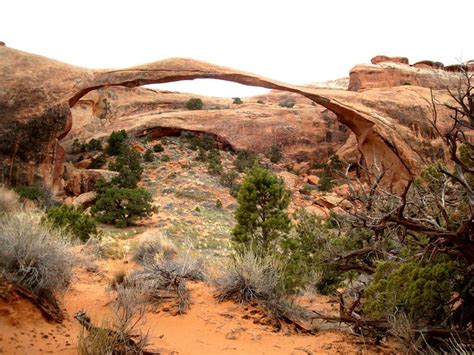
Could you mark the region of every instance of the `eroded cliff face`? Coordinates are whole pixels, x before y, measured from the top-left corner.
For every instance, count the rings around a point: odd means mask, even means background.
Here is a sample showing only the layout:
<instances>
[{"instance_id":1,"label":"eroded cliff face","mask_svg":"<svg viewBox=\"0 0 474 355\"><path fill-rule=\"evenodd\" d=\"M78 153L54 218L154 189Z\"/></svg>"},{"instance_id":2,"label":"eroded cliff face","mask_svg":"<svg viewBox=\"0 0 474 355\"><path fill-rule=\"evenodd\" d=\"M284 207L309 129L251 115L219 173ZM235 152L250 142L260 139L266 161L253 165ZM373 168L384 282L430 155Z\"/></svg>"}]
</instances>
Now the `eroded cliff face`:
<instances>
[{"instance_id":1,"label":"eroded cliff face","mask_svg":"<svg viewBox=\"0 0 474 355\"><path fill-rule=\"evenodd\" d=\"M418 86L438 90L455 89L459 84L459 71L463 65L453 65L445 67L442 63L428 60L423 61L410 65L408 59L403 57L395 57L377 56L371 59L371 64L359 64L350 70L349 90L354 91L359 91L376 88L401 86L406 85ZM464 67L467 70L474 71L474 66L468 62Z\"/></svg>"},{"instance_id":2,"label":"eroded cliff face","mask_svg":"<svg viewBox=\"0 0 474 355\"><path fill-rule=\"evenodd\" d=\"M14 184L30 184L36 180L43 180L50 188L60 191L64 151L58 146L58 140L66 135L72 125L70 108L89 92L107 86L137 87L147 84L204 78L224 80L299 94L333 112L341 122L350 128L356 137L357 147L369 167L376 162L390 170L388 177L397 184L412 178L427 159L415 143L418 132L408 127L400 129L399 120L390 110L379 106L380 98L351 91L324 89L287 84L236 70L189 59L175 58L120 70L93 70L75 67L46 58L0 46L0 122L0 170L4 181ZM413 93L411 87L397 87L397 95L407 93L410 98ZM429 101L429 90L416 90L422 100ZM447 95L440 95L439 102L443 103ZM443 122L444 116L439 114L439 119ZM395 93L387 92L389 97Z\"/></svg>"},{"instance_id":3,"label":"eroded cliff face","mask_svg":"<svg viewBox=\"0 0 474 355\"><path fill-rule=\"evenodd\" d=\"M75 104L72 109L73 119L72 129L68 135L61 143L68 151L75 138L85 142L93 138L106 138L112 131L124 129L132 136L151 135L157 137L167 135L178 135L184 130L211 134L224 145L234 150L246 149L262 153L267 152L273 144L280 145L285 156L298 160L318 162L325 160L345 142L349 133L348 128L340 123L332 112L300 95L277 91L268 94L250 98L244 98L242 104L234 104L232 99L200 97L205 104L202 110L190 111L186 109L186 102L195 95L139 88L109 87L90 92ZM287 101L294 102L294 107L283 107L279 105Z\"/></svg>"}]
</instances>

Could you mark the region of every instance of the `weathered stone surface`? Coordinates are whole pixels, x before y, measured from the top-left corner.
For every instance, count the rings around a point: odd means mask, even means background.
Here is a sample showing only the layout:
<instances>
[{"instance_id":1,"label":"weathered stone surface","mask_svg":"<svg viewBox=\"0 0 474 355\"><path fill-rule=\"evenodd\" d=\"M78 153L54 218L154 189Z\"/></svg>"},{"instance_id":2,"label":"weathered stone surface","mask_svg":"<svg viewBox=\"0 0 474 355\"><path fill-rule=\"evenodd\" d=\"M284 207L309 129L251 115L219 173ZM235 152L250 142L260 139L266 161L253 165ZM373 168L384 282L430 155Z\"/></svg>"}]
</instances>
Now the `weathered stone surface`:
<instances>
[{"instance_id":1,"label":"weathered stone surface","mask_svg":"<svg viewBox=\"0 0 474 355\"><path fill-rule=\"evenodd\" d=\"M132 136L150 135L156 137L167 135L179 135L182 130L211 134L221 145L236 149L246 149L265 154L274 143L281 147L284 156L297 160L312 161L326 160L331 152L336 151L346 141L349 131L347 127L339 122L334 114L301 95L278 91L273 91L269 94L244 99L243 104L233 105L231 99L208 97L200 97L204 104L203 110L192 111L186 110L186 102L195 95L139 88L110 87L91 92L84 97L72 108L73 124L71 131L61 142L67 151L71 151L73 139L87 141L93 138L104 140L112 131L124 129ZM95 108L106 99L108 109L106 117L98 116ZM295 106L291 108L281 107L280 102L289 98L295 102Z\"/></svg>"},{"instance_id":2,"label":"weathered stone surface","mask_svg":"<svg viewBox=\"0 0 474 355\"><path fill-rule=\"evenodd\" d=\"M73 199L72 205L76 207L82 207L86 208L93 204L97 197L97 192L95 191L88 191L90 192L83 193Z\"/></svg>"},{"instance_id":3,"label":"weathered stone surface","mask_svg":"<svg viewBox=\"0 0 474 355\"><path fill-rule=\"evenodd\" d=\"M309 175L307 178L307 181L309 184L316 185L319 183L320 178L317 176L313 175Z\"/></svg>"},{"instance_id":4,"label":"weathered stone surface","mask_svg":"<svg viewBox=\"0 0 474 355\"><path fill-rule=\"evenodd\" d=\"M76 67L6 47L0 47L0 149L0 171L4 180L13 184L26 184L41 180L55 190L61 190L64 156L64 152L58 143L70 130L72 123L70 107L74 106L88 92L106 86L118 86L133 87L148 84L202 78L220 79L253 86L258 86L300 94L335 113L340 122L348 126L355 134L359 150L369 167L376 161L391 171L386 176L395 183L402 183L418 172L420 165L433 156L424 157L413 143L415 136L411 129L397 126L397 118L387 113L384 107L379 108L380 98L376 96L369 96L356 92L327 89L319 89L288 84L232 69L189 59L174 58L120 70L93 70ZM413 88L398 87L396 94L408 94L414 96ZM429 89L423 92L418 90L419 101L429 99ZM395 93L389 89L384 95L393 99ZM383 63L378 66L400 66L403 64ZM437 93L437 99L443 103L446 96ZM439 113L438 117L442 122L443 116Z\"/></svg>"},{"instance_id":5,"label":"weathered stone surface","mask_svg":"<svg viewBox=\"0 0 474 355\"><path fill-rule=\"evenodd\" d=\"M426 65L417 65L411 66L404 64L389 62L381 62L378 64L361 64L357 65L351 69L350 74L349 90L354 91L359 91L376 88L391 87L406 85L419 86L436 90L442 90L455 88L459 83L459 75L455 72L448 71L449 67L444 67L444 69L440 69Z\"/></svg>"},{"instance_id":6,"label":"weathered stone surface","mask_svg":"<svg viewBox=\"0 0 474 355\"><path fill-rule=\"evenodd\" d=\"M379 56L376 56L371 59L371 63L374 64L384 63L388 62L392 63L409 64L409 62L408 58L404 57L390 57L382 55L377 55Z\"/></svg>"},{"instance_id":7,"label":"weathered stone surface","mask_svg":"<svg viewBox=\"0 0 474 355\"><path fill-rule=\"evenodd\" d=\"M101 178L104 178L107 182L111 181L113 177L118 176L118 172L106 170L96 169L76 169L68 173L68 178L66 181L65 188L66 192L75 195L80 195L87 192L95 190L97 181Z\"/></svg>"}]
</instances>

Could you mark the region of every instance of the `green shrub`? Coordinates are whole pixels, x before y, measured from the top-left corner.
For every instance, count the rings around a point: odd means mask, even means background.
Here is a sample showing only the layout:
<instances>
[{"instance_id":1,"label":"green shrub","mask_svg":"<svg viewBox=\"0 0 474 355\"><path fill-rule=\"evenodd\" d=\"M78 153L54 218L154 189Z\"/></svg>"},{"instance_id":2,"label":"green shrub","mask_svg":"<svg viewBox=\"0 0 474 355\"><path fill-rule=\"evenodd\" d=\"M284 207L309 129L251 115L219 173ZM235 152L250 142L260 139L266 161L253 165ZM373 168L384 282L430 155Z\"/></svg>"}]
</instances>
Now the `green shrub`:
<instances>
[{"instance_id":1,"label":"green shrub","mask_svg":"<svg viewBox=\"0 0 474 355\"><path fill-rule=\"evenodd\" d=\"M107 160L105 155L103 154L101 154L95 158L93 158L91 162L87 168L90 169L99 169L103 167L106 164Z\"/></svg>"},{"instance_id":2,"label":"green shrub","mask_svg":"<svg viewBox=\"0 0 474 355\"><path fill-rule=\"evenodd\" d=\"M207 157L208 173L212 175L220 175L223 171L223 169L221 161L220 152L216 149L212 149L214 150L209 151Z\"/></svg>"},{"instance_id":3,"label":"green shrub","mask_svg":"<svg viewBox=\"0 0 474 355\"><path fill-rule=\"evenodd\" d=\"M75 138L72 144L72 151L75 155L76 154L80 153L84 151L84 146L78 138Z\"/></svg>"},{"instance_id":4,"label":"green shrub","mask_svg":"<svg viewBox=\"0 0 474 355\"><path fill-rule=\"evenodd\" d=\"M208 134L204 134L200 139L198 143L198 146L203 148L204 150L209 151L217 148L217 145L215 140L214 137Z\"/></svg>"},{"instance_id":5,"label":"green shrub","mask_svg":"<svg viewBox=\"0 0 474 355\"><path fill-rule=\"evenodd\" d=\"M331 191L335 184L330 174L326 172L324 172L320 177L320 179L317 185L317 188L321 191L326 192Z\"/></svg>"},{"instance_id":6,"label":"green shrub","mask_svg":"<svg viewBox=\"0 0 474 355\"><path fill-rule=\"evenodd\" d=\"M151 149L147 149L143 155L143 158L145 162L153 162L155 157L154 156L153 151Z\"/></svg>"},{"instance_id":7,"label":"green shrub","mask_svg":"<svg viewBox=\"0 0 474 355\"><path fill-rule=\"evenodd\" d=\"M171 160L170 156L166 155L162 155L161 158L162 162L169 162Z\"/></svg>"},{"instance_id":8,"label":"green shrub","mask_svg":"<svg viewBox=\"0 0 474 355\"><path fill-rule=\"evenodd\" d=\"M230 170L228 173L224 173L221 175L220 180L219 179L221 185L230 189L232 189L236 184L237 186L237 179L239 175L237 171L234 170Z\"/></svg>"},{"instance_id":9,"label":"green shrub","mask_svg":"<svg viewBox=\"0 0 474 355\"><path fill-rule=\"evenodd\" d=\"M203 103L201 99L199 98L192 98L188 100L186 104L186 108L189 110L201 110L203 106Z\"/></svg>"},{"instance_id":10,"label":"green shrub","mask_svg":"<svg viewBox=\"0 0 474 355\"><path fill-rule=\"evenodd\" d=\"M367 314L375 319L382 319L399 312L404 312L409 318L418 323L438 321L443 321L447 314L454 286L457 276L455 263L450 261L426 262L419 260L402 263L390 262L382 262L377 267L373 283L366 288L364 310Z\"/></svg>"},{"instance_id":11,"label":"green shrub","mask_svg":"<svg viewBox=\"0 0 474 355\"><path fill-rule=\"evenodd\" d=\"M291 225L286 209L290 203L289 192L285 189L283 181L269 171L256 165L248 171L245 177L238 193L237 200L239 205L235 213L236 225L232 232L234 241L238 250L250 248L252 250L262 255L266 255L273 249L275 242L289 232Z\"/></svg>"},{"instance_id":12,"label":"green shrub","mask_svg":"<svg viewBox=\"0 0 474 355\"><path fill-rule=\"evenodd\" d=\"M247 150L243 150L239 151L236 159L234 162L235 167L236 167L239 172L243 172L247 169L251 168L257 160L257 156L254 153Z\"/></svg>"},{"instance_id":13,"label":"green shrub","mask_svg":"<svg viewBox=\"0 0 474 355\"><path fill-rule=\"evenodd\" d=\"M155 144L153 147L153 151L159 153L159 152L163 152L164 150L163 146L159 143Z\"/></svg>"},{"instance_id":14,"label":"green shrub","mask_svg":"<svg viewBox=\"0 0 474 355\"><path fill-rule=\"evenodd\" d=\"M256 101L258 102L256 103L260 104L264 104L266 103L262 100L260 99Z\"/></svg>"},{"instance_id":15,"label":"green shrub","mask_svg":"<svg viewBox=\"0 0 474 355\"><path fill-rule=\"evenodd\" d=\"M100 140L93 138L88 142L89 143L84 144L84 150L89 152L92 151L98 151L102 150L102 144Z\"/></svg>"},{"instance_id":16,"label":"green shrub","mask_svg":"<svg viewBox=\"0 0 474 355\"><path fill-rule=\"evenodd\" d=\"M277 163L281 160L283 156L280 146L276 144L273 144L270 149L269 153L268 154L269 158L272 163Z\"/></svg>"},{"instance_id":17,"label":"green shrub","mask_svg":"<svg viewBox=\"0 0 474 355\"><path fill-rule=\"evenodd\" d=\"M112 183L120 187L127 188L133 188L137 186L137 184L141 177L143 170L141 163L141 157L139 153L132 149L127 145L123 144L120 149L119 155L117 157L114 163L109 164L110 170L119 172L119 175L112 179Z\"/></svg>"},{"instance_id":18,"label":"green shrub","mask_svg":"<svg viewBox=\"0 0 474 355\"><path fill-rule=\"evenodd\" d=\"M94 219L87 215L79 208L67 205L62 205L62 206L48 210L44 219L48 223L53 227L58 228L63 228L76 238L82 242L87 242L92 235L97 235L96 223Z\"/></svg>"},{"instance_id":19,"label":"green shrub","mask_svg":"<svg viewBox=\"0 0 474 355\"><path fill-rule=\"evenodd\" d=\"M92 208L92 212L98 221L103 223L114 224L119 227L125 227L133 224L138 219L150 216L156 210L151 204L153 200L151 194L142 188L120 188L115 186L105 187L106 188L99 192L97 200L95 204Z\"/></svg>"},{"instance_id":20,"label":"green shrub","mask_svg":"<svg viewBox=\"0 0 474 355\"><path fill-rule=\"evenodd\" d=\"M241 104L244 102L238 97L234 97L233 100L233 104Z\"/></svg>"},{"instance_id":21,"label":"green shrub","mask_svg":"<svg viewBox=\"0 0 474 355\"><path fill-rule=\"evenodd\" d=\"M108 155L117 155L120 153L122 145L125 143L128 138L128 136L125 130L120 130L122 131L113 131L107 140L108 144L106 151Z\"/></svg>"},{"instance_id":22,"label":"green shrub","mask_svg":"<svg viewBox=\"0 0 474 355\"><path fill-rule=\"evenodd\" d=\"M21 186L15 187L15 191L19 196L21 200L30 200L34 202L43 207L50 204L50 195L46 188L40 185L36 184L35 185L25 186Z\"/></svg>"},{"instance_id":23,"label":"green shrub","mask_svg":"<svg viewBox=\"0 0 474 355\"><path fill-rule=\"evenodd\" d=\"M41 298L51 299L55 293L64 291L70 283L72 275L73 256L68 247L67 243L60 232L51 229L40 223L40 215L26 212L19 212L0 219L0 273L15 283L28 289Z\"/></svg>"}]
</instances>

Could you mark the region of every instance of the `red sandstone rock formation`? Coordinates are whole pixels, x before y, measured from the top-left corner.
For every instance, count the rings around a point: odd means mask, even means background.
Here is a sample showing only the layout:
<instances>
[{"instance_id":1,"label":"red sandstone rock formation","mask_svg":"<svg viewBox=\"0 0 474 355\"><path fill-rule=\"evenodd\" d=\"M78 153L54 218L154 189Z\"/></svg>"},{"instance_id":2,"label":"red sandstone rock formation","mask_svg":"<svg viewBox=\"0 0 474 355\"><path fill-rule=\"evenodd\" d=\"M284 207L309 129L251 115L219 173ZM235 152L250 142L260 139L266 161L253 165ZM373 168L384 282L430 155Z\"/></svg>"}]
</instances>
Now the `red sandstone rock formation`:
<instances>
[{"instance_id":1,"label":"red sandstone rock formation","mask_svg":"<svg viewBox=\"0 0 474 355\"><path fill-rule=\"evenodd\" d=\"M243 104L238 105L232 104L232 99L200 97L204 103L203 110L192 111L186 110L186 103L193 95L140 88L109 87L91 92L78 101L72 109L73 123L71 131L60 143L69 151L74 139L78 138L82 141L87 141L93 138L105 138L114 130L124 129L132 136L151 135L155 137L180 134L182 130L186 130L211 134L223 145L236 150L247 149L265 154L274 143L280 146L285 156L295 159L309 161L324 161L346 141L349 131L345 125L340 124L334 114L303 96L275 90L269 94L251 98L244 98ZM293 108L281 107L280 102L289 98L296 103ZM106 113L96 108L105 101L108 108Z\"/></svg>"},{"instance_id":2,"label":"red sandstone rock formation","mask_svg":"<svg viewBox=\"0 0 474 355\"><path fill-rule=\"evenodd\" d=\"M36 180L42 180L50 187L60 191L63 170L64 152L58 141L68 133L72 124L70 108L90 91L106 86L118 86L133 87L148 84L202 78L226 80L253 86L258 86L300 94L335 113L340 122L348 126L356 136L358 147L369 167L376 160L391 171L390 176L394 181L403 181L415 175L425 159L414 143L416 137L410 127L398 127L397 119L378 107L379 99L374 96L365 98L356 92L326 89L319 89L287 84L236 70L189 59L169 59L126 69L110 70L92 70L72 66L39 56L4 47L0 47L0 140L0 171L4 180L13 184L31 183ZM421 100L427 100L429 93L428 89L418 90ZM398 93L411 92L411 87L398 87ZM393 92L386 92L386 96L393 97Z\"/></svg>"}]
</instances>

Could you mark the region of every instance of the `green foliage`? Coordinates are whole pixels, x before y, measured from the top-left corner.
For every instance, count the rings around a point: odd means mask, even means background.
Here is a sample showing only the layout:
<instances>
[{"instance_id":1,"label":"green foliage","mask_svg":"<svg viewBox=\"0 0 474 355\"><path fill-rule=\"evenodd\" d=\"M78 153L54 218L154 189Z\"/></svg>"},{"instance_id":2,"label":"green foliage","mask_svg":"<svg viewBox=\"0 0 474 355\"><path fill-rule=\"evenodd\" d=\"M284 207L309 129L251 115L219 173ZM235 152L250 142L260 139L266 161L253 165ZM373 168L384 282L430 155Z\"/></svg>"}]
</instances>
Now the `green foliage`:
<instances>
[{"instance_id":1,"label":"green foliage","mask_svg":"<svg viewBox=\"0 0 474 355\"><path fill-rule=\"evenodd\" d=\"M321 191L326 192L331 191L335 184L330 174L326 172L324 172L320 177L320 179L317 185L317 188Z\"/></svg>"},{"instance_id":2,"label":"green foliage","mask_svg":"<svg viewBox=\"0 0 474 355\"><path fill-rule=\"evenodd\" d=\"M112 178L112 183L120 187L129 188L133 188L137 186L137 184L141 177L143 170L141 166L141 157L139 153L132 149L126 144L121 144L120 151L114 163L109 164L110 170L119 172L119 176Z\"/></svg>"},{"instance_id":3,"label":"green foliage","mask_svg":"<svg viewBox=\"0 0 474 355\"><path fill-rule=\"evenodd\" d=\"M273 144L270 149L268 154L269 158L272 163L278 163L282 158L283 157L281 149L279 145L275 144Z\"/></svg>"},{"instance_id":4,"label":"green foliage","mask_svg":"<svg viewBox=\"0 0 474 355\"><path fill-rule=\"evenodd\" d=\"M233 104L241 104L244 102L238 97L234 97L233 100Z\"/></svg>"},{"instance_id":5,"label":"green foliage","mask_svg":"<svg viewBox=\"0 0 474 355\"><path fill-rule=\"evenodd\" d=\"M239 175L237 171L233 170L231 170L227 173L223 173L220 178L220 184L225 187L230 188L230 189L236 185L237 183L236 181Z\"/></svg>"},{"instance_id":6,"label":"green foliage","mask_svg":"<svg viewBox=\"0 0 474 355\"><path fill-rule=\"evenodd\" d=\"M106 150L107 154L112 155L117 155L119 154L121 150L121 146L125 143L128 138L128 136L125 130L120 130L122 131L113 131L109 137L107 141L108 142L108 146Z\"/></svg>"},{"instance_id":7,"label":"green foliage","mask_svg":"<svg viewBox=\"0 0 474 355\"><path fill-rule=\"evenodd\" d=\"M76 154L83 152L83 145L78 138L75 138L72 144L72 151L75 155Z\"/></svg>"},{"instance_id":8,"label":"green foliage","mask_svg":"<svg viewBox=\"0 0 474 355\"><path fill-rule=\"evenodd\" d=\"M33 185L25 186L18 186L14 189L22 201L26 200L30 200L34 202L41 207L48 207L55 204L51 199L51 195L49 191L44 186L37 184Z\"/></svg>"},{"instance_id":9,"label":"green foliage","mask_svg":"<svg viewBox=\"0 0 474 355\"><path fill-rule=\"evenodd\" d=\"M102 144L100 140L93 138L89 141L89 142L83 145L84 149L89 152L92 151L101 151L102 149Z\"/></svg>"},{"instance_id":10,"label":"green foliage","mask_svg":"<svg viewBox=\"0 0 474 355\"><path fill-rule=\"evenodd\" d=\"M258 102L256 103L260 104L264 104L266 103L262 100L260 99L256 101Z\"/></svg>"},{"instance_id":11,"label":"green foliage","mask_svg":"<svg viewBox=\"0 0 474 355\"><path fill-rule=\"evenodd\" d=\"M110 224L114 224L119 227L125 227L133 224L138 219L150 216L156 210L151 204L153 200L151 194L142 188L121 188L114 186L109 186L100 191L96 202L91 211L99 222Z\"/></svg>"},{"instance_id":12,"label":"green foliage","mask_svg":"<svg viewBox=\"0 0 474 355\"><path fill-rule=\"evenodd\" d=\"M83 213L83 211L79 208L67 205L63 205L59 207L50 209L46 212L45 221L55 228L64 228L76 238L82 242L88 241L90 237L97 234L96 224L93 218Z\"/></svg>"},{"instance_id":13,"label":"green foliage","mask_svg":"<svg viewBox=\"0 0 474 355\"><path fill-rule=\"evenodd\" d=\"M206 134L204 134L201 138L198 144L198 146L202 147L202 148L207 151L218 148L215 140L213 136Z\"/></svg>"},{"instance_id":14,"label":"green foliage","mask_svg":"<svg viewBox=\"0 0 474 355\"><path fill-rule=\"evenodd\" d=\"M405 312L413 321L423 323L443 320L446 315L453 290L453 286L457 277L455 263L451 261L424 262L419 260L399 263L389 261L380 263L377 267L373 283L366 289L364 310L367 314L375 319L382 319L401 311Z\"/></svg>"},{"instance_id":15,"label":"green foliage","mask_svg":"<svg viewBox=\"0 0 474 355\"><path fill-rule=\"evenodd\" d=\"M162 161L164 162L168 162L172 159L167 155L162 155L161 158Z\"/></svg>"},{"instance_id":16,"label":"green foliage","mask_svg":"<svg viewBox=\"0 0 474 355\"><path fill-rule=\"evenodd\" d=\"M207 157L208 173L212 175L220 175L223 171L220 154L219 150L215 149L211 149L213 150L209 151Z\"/></svg>"},{"instance_id":17,"label":"green foliage","mask_svg":"<svg viewBox=\"0 0 474 355\"><path fill-rule=\"evenodd\" d=\"M201 110L203 106L203 103L201 99L199 98L192 98L188 100L186 104L186 108L189 110Z\"/></svg>"},{"instance_id":18,"label":"green foliage","mask_svg":"<svg viewBox=\"0 0 474 355\"><path fill-rule=\"evenodd\" d=\"M106 164L107 160L105 155L103 154L101 154L95 158L93 158L91 162L87 168L90 169L99 169L103 167Z\"/></svg>"},{"instance_id":19,"label":"green foliage","mask_svg":"<svg viewBox=\"0 0 474 355\"><path fill-rule=\"evenodd\" d=\"M154 155L152 150L151 149L147 149L143 155L143 158L145 162L153 162L154 160Z\"/></svg>"},{"instance_id":20,"label":"green foliage","mask_svg":"<svg viewBox=\"0 0 474 355\"><path fill-rule=\"evenodd\" d=\"M257 156L254 153L247 150L243 150L239 151L236 159L234 162L235 167L236 167L239 172L243 172L247 169L251 168L257 160Z\"/></svg>"},{"instance_id":21,"label":"green foliage","mask_svg":"<svg viewBox=\"0 0 474 355\"><path fill-rule=\"evenodd\" d=\"M236 225L232 232L234 241L239 250L249 248L263 255L267 255L274 245L276 241L288 233L291 227L290 220L286 212L286 209L290 203L289 193L285 188L283 182L268 170L267 170L256 165L250 169L246 175L238 193L237 200L239 205L235 213Z\"/></svg>"},{"instance_id":22,"label":"green foliage","mask_svg":"<svg viewBox=\"0 0 474 355\"><path fill-rule=\"evenodd\" d=\"M163 152L164 150L163 146L159 143L155 144L153 147L153 151L159 153L159 152Z\"/></svg>"}]
</instances>

